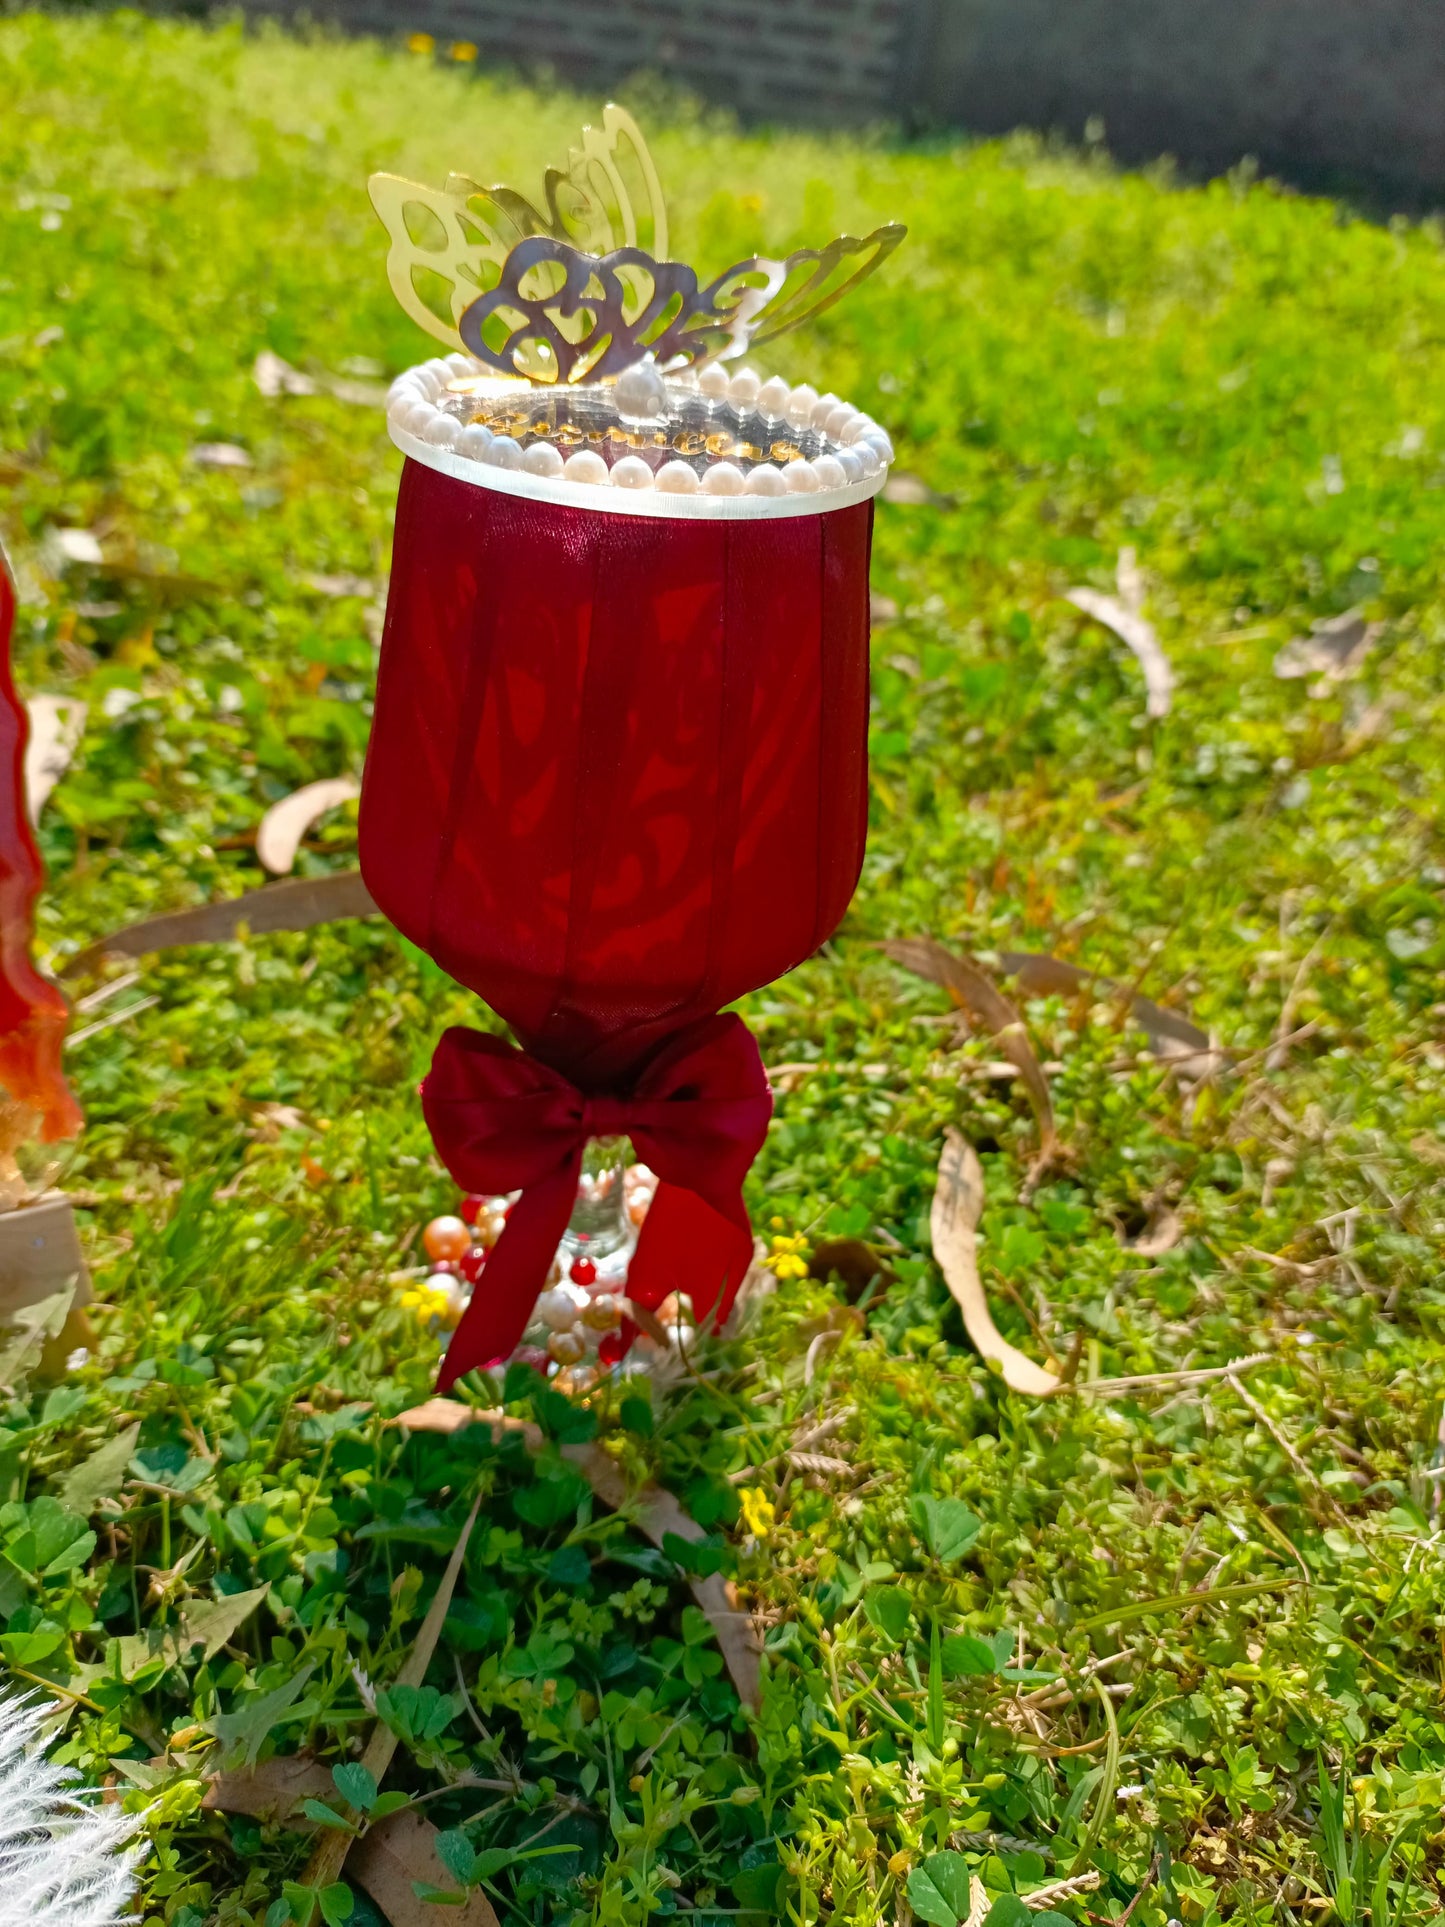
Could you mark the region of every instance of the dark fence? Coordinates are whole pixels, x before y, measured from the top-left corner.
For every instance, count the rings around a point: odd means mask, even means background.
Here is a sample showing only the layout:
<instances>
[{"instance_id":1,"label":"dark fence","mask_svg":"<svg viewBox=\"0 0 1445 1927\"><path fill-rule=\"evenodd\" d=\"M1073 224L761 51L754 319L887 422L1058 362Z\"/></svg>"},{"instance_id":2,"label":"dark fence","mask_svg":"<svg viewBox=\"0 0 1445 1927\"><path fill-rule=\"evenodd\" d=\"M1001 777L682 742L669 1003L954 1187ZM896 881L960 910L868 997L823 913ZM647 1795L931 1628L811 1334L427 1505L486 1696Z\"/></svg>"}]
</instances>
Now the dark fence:
<instances>
[{"instance_id":1,"label":"dark fence","mask_svg":"<svg viewBox=\"0 0 1445 1927\"><path fill-rule=\"evenodd\" d=\"M1187 166L1218 171L1250 154L1267 169L1310 183L1374 186L1413 199L1445 198L1445 0L707 0L338 0L304 0L305 11L355 31L391 36L427 31L441 42L472 41L485 64L549 71L588 90L602 91L643 70L658 71L752 119L835 124L873 120L992 133L1027 126L1079 136L1099 121L1111 151L1130 162L1169 152ZM301 10L289 0L252 0L253 10L284 14Z\"/></svg>"}]
</instances>

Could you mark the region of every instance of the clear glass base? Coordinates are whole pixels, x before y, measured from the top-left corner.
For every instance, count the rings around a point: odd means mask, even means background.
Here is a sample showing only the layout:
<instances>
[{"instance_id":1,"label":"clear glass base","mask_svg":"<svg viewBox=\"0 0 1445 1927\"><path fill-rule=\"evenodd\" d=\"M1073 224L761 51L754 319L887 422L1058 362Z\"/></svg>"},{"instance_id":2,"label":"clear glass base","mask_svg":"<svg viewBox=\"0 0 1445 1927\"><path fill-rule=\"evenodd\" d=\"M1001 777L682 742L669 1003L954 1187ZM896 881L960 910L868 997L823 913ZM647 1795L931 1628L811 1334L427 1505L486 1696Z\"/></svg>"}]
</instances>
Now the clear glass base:
<instances>
[{"instance_id":1,"label":"clear glass base","mask_svg":"<svg viewBox=\"0 0 1445 1927\"><path fill-rule=\"evenodd\" d=\"M591 1139L585 1148L577 1201L563 1239L561 1254L565 1271L575 1259L585 1257L595 1263L599 1280L624 1276L636 1236L629 1216L623 1179L627 1161L628 1139L621 1137Z\"/></svg>"}]
</instances>

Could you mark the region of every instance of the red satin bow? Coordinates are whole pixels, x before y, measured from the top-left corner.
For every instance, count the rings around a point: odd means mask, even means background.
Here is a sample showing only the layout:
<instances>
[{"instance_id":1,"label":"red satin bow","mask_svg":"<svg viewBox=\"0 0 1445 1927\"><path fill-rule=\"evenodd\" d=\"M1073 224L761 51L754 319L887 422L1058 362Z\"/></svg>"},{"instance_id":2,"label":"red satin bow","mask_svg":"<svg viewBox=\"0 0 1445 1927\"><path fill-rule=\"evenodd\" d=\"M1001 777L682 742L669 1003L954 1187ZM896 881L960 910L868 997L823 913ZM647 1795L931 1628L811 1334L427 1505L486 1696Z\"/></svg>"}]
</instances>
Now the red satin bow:
<instances>
[{"instance_id":1,"label":"red satin bow","mask_svg":"<svg viewBox=\"0 0 1445 1927\"><path fill-rule=\"evenodd\" d=\"M504 1359L520 1343L575 1203L584 1145L591 1136L626 1135L660 1181L630 1265L626 1295L640 1305L655 1307L673 1290L687 1289L697 1319L725 1317L752 1257L752 1234L740 1187L765 1138L773 1101L755 1041L738 1016L721 1014L690 1026L659 1051L627 1094L585 1095L559 1072L494 1036L455 1027L443 1033L421 1093L426 1120L445 1167L464 1190L488 1193L521 1190L446 1354L437 1388L446 1392L466 1371Z\"/></svg>"}]
</instances>

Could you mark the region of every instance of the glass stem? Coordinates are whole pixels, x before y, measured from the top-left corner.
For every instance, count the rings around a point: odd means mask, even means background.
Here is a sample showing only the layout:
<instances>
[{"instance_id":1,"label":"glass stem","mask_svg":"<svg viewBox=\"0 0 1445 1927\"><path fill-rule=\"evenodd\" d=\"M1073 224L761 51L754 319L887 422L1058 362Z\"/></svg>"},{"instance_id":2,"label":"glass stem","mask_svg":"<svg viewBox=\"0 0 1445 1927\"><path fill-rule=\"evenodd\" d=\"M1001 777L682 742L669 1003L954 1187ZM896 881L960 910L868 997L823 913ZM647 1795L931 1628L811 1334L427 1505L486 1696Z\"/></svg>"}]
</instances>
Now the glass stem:
<instances>
[{"instance_id":1,"label":"glass stem","mask_svg":"<svg viewBox=\"0 0 1445 1927\"><path fill-rule=\"evenodd\" d=\"M623 1250L631 1240L632 1228L627 1209L623 1179L629 1142L623 1136L591 1139L585 1147L577 1200L562 1243L569 1259L586 1256L597 1263Z\"/></svg>"}]
</instances>

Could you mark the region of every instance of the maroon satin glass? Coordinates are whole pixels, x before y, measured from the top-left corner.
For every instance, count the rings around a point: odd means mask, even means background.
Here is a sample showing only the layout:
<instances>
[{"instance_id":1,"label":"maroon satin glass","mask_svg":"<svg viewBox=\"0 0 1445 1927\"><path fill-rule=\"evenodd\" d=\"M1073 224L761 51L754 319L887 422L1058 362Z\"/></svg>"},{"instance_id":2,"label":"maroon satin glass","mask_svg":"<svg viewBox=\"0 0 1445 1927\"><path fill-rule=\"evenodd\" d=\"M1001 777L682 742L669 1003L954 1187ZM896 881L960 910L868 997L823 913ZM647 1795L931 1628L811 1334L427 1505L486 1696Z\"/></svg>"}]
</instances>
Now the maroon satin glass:
<instances>
[{"instance_id":1,"label":"maroon satin glass","mask_svg":"<svg viewBox=\"0 0 1445 1927\"><path fill-rule=\"evenodd\" d=\"M674 519L536 502L468 483L408 460L401 483L390 591L359 823L364 881L388 919L503 1018L526 1049L589 1091L623 1087L661 1041L806 959L837 927L857 882L866 836L870 502L782 519Z\"/></svg>"}]
</instances>

